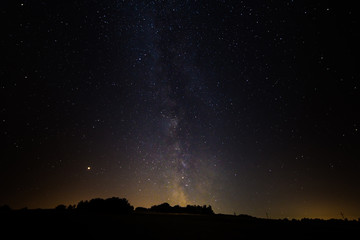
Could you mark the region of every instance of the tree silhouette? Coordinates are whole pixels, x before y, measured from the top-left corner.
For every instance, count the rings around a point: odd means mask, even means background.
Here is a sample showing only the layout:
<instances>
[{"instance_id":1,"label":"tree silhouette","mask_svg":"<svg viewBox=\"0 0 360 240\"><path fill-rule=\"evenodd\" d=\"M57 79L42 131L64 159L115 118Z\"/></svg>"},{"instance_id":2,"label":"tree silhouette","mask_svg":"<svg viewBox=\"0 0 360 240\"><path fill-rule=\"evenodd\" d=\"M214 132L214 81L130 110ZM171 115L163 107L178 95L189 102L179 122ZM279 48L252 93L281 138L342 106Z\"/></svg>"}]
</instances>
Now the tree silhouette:
<instances>
[{"instance_id":1,"label":"tree silhouette","mask_svg":"<svg viewBox=\"0 0 360 240\"><path fill-rule=\"evenodd\" d=\"M92 199L89 201L81 201L77 204L77 208L75 209L82 211L103 212L122 214L127 214L133 212L134 208L133 206L129 204L128 200L124 198L121 199L116 197L111 197L113 198L104 199L98 198Z\"/></svg>"},{"instance_id":2,"label":"tree silhouette","mask_svg":"<svg viewBox=\"0 0 360 240\"><path fill-rule=\"evenodd\" d=\"M0 213L9 212L11 211L11 208L7 205L2 205L4 206L0 206Z\"/></svg>"},{"instance_id":3,"label":"tree silhouette","mask_svg":"<svg viewBox=\"0 0 360 240\"><path fill-rule=\"evenodd\" d=\"M62 204L59 205L54 209L58 211L62 211L66 210L66 206Z\"/></svg>"},{"instance_id":4,"label":"tree silhouette","mask_svg":"<svg viewBox=\"0 0 360 240\"><path fill-rule=\"evenodd\" d=\"M180 213L199 214L207 214L209 215L214 214L214 213L211 206L209 205L210 206L202 205L204 206L194 205L188 205L185 207L181 207L178 205L174 205L176 206L172 207L167 203L163 203L159 205L155 205L150 208L149 211L155 212L172 213Z\"/></svg>"}]
</instances>

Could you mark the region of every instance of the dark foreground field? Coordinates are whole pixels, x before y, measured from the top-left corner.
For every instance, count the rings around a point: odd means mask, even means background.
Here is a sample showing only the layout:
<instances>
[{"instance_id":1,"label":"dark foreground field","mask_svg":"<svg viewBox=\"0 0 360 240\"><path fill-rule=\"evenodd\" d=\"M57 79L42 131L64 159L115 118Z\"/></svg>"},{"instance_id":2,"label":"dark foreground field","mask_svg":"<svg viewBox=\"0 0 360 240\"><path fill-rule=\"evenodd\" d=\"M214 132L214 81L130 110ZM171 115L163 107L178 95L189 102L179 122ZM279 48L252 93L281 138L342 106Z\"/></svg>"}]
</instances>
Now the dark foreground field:
<instances>
[{"instance_id":1,"label":"dark foreground field","mask_svg":"<svg viewBox=\"0 0 360 240\"><path fill-rule=\"evenodd\" d=\"M216 215L165 214L147 213L135 213L124 215L71 211L43 210L20 210L0 213L1 228L1 235L9 234L8 240L20 236L54 238L93 237L119 239L140 238L153 239L247 239L257 237L265 238L300 239L324 239L328 238L335 239L359 239L360 227L360 221L353 221L331 220L327 221L317 220L304 220L298 221L258 219L246 216Z\"/></svg>"}]
</instances>

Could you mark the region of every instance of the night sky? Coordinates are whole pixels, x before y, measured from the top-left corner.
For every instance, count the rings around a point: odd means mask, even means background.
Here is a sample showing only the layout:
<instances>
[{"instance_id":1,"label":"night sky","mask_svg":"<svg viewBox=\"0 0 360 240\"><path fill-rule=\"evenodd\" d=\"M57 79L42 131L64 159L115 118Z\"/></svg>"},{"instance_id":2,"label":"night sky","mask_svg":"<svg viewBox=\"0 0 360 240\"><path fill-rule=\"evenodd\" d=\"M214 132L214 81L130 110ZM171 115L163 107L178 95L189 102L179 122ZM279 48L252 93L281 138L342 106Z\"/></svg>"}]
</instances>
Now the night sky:
<instances>
[{"instance_id":1,"label":"night sky","mask_svg":"<svg viewBox=\"0 0 360 240\"><path fill-rule=\"evenodd\" d=\"M359 8L349 1L253 1L135 1L105 0L53 1L38 0L9 1L2 2L1 64L0 68L1 90L1 118L0 205L7 204L13 208L52 208L60 204L71 204L97 197L105 198L114 196L127 198L132 205L147 207L165 202L174 205L211 205L216 213L247 214L258 217L285 218L341 218L341 212L349 219L360 217L360 87L359 52L360 35Z\"/></svg>"}]
</instances>

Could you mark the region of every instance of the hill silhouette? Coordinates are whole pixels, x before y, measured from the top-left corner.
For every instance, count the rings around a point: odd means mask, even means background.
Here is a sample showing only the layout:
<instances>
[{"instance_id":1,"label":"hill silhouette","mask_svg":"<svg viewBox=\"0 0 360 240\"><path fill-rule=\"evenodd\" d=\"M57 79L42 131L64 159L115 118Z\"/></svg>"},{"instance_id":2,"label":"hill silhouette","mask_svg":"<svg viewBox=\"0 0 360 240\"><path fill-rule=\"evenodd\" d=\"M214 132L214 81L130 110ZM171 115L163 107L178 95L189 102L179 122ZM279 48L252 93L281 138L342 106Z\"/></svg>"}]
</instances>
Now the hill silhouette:
<instances>
[{"instance_id":1,"label":"hill silhouette","mask_svg":"<svg viewBox=\"0 0 360 240\"><path fill-rule=\"evenodd\" d=\"M139 207L135 209L126 199L113 197L106 199L98 198L82 201L75 205L66 206L62 203L53 209L29 209L13 210L7 205L0 207L0 229L3 235L13 238L22 237L44 237L48 238L61 237L67 237L132 238L163 239L196 239L263 238L312 239L356 237L360 231L360 220L341 220L333 219L329 220L311 219L294 220L282 219L262 219L242 214L237 216L233 215L215 214L210 206L193 206L189 205L185 207L174 206L164 203L147 208Z\"/></svg>"}]
</instances>

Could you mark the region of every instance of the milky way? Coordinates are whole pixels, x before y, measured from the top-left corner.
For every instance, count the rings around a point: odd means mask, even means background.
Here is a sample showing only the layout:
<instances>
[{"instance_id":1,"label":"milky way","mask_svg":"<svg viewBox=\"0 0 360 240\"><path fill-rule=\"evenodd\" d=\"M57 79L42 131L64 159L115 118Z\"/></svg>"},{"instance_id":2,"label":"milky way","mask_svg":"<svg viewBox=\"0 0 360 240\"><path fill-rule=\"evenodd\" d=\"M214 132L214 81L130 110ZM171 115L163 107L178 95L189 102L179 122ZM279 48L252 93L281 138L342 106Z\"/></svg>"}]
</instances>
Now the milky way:
<instances>
[{"instance_id":1,"label":"milky way","mask_svg":"<svg viewBox=\"0 0 360 240\"><path fill-rule=\"evenodd\" d=\"M139 106L141 105L141 110L134 109L134 111L143 111L146 121L137 125L139 136L142 140L144 135L150 136L144 143L144 148L139 148L141 161L140 176L156 184L160 183L165 189L167 201L184 205L216 197L212 195L211 184L214 180L209 171L216 170L216 161L206 145L206 136L211 130L211 124L201 122L200 114L215 114L214 106L209 96L213 95L206 85L203 74L195 62L197 55L196 45L199 44L190 28L182 20L175 17L177 11L182 11L185 5L180 3L171 3L157 4L151 2L135 12L136 16L144 24L135 27L133 39L141 39L138 35L145 35L143 41L137 42L132 46L132 55L135 60L134 64L142 64L143 73L134 73L139 80L141 85L146 86L140 93ZM152 171L148 179L145 173L148 169ZM204 124L210 124L204 128ZM202 155L204 151L209 153ZM198 130L197 134L192 134Z\"/></svg>"}]
</instances>

